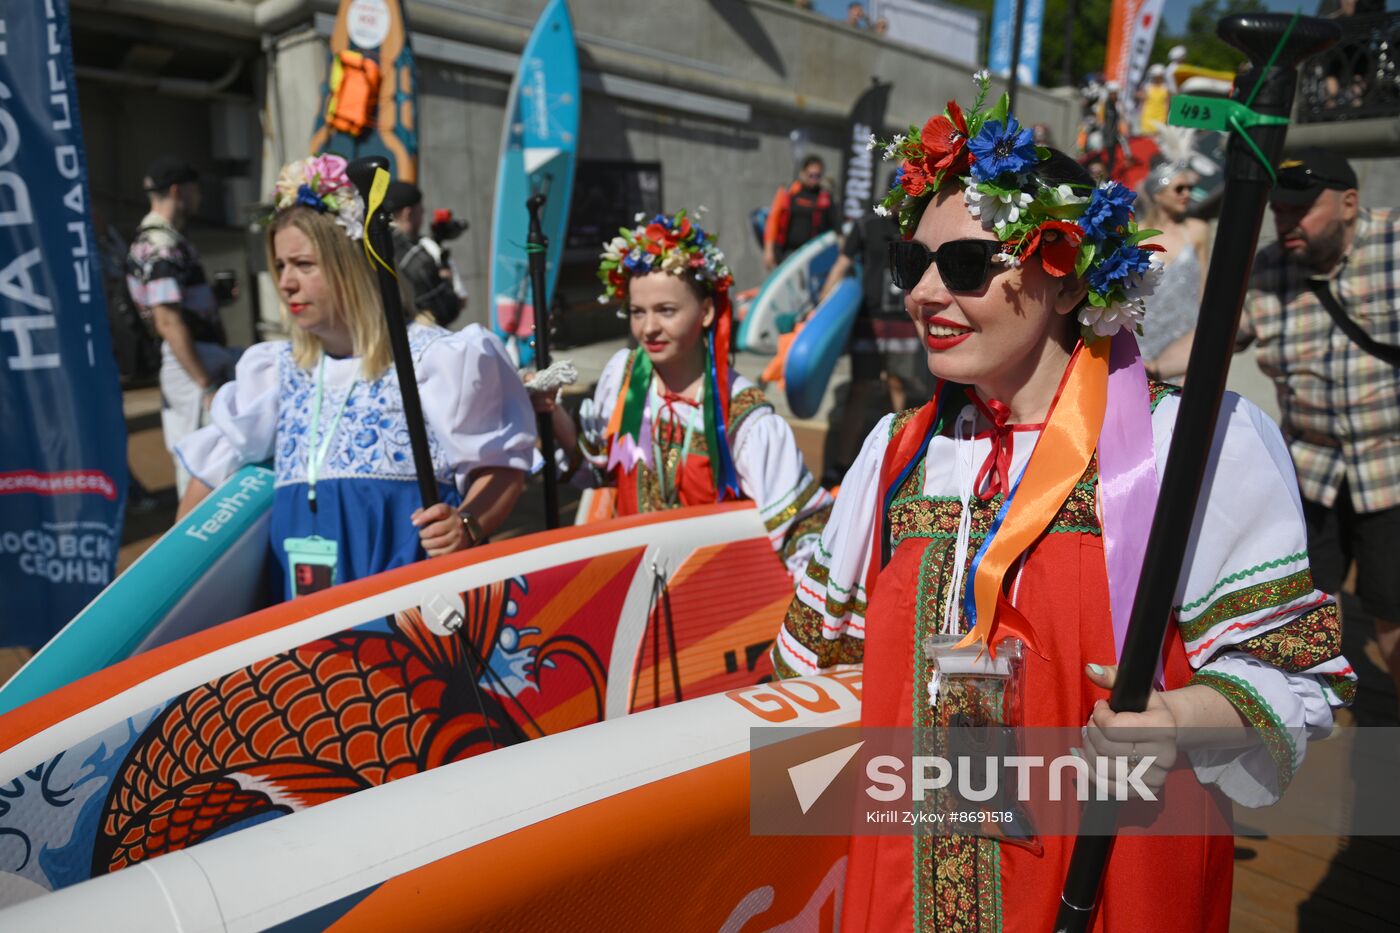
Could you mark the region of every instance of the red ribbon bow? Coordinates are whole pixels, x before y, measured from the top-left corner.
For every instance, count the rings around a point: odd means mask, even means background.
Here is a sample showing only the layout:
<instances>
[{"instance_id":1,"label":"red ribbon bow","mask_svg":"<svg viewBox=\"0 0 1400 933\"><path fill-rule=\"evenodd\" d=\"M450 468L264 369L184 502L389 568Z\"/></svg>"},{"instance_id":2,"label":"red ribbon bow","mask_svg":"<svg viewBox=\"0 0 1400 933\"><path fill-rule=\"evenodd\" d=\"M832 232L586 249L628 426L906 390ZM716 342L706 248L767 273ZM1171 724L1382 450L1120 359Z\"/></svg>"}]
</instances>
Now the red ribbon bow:
<instances>
[{"instance_id":1,"label":"red ribbon bow","mask_svg":"<svg viewBox=\"0 0 1400 933\"><path fill-rule=\"evenodd\" d=\"M1044 424L1028 425L1011 424L1008 420L1011 414L1009 407L995 399L983 400L973 391L969 389L967 394L975 406L992 426L990 433L991 449L976 477L973 488L975 494L980 500L987 501L999 494L1010 494L1012 480L1011 476L1014 451L1014 435L1016 431L1042 430Z\"/></svg>"}]
</instances>

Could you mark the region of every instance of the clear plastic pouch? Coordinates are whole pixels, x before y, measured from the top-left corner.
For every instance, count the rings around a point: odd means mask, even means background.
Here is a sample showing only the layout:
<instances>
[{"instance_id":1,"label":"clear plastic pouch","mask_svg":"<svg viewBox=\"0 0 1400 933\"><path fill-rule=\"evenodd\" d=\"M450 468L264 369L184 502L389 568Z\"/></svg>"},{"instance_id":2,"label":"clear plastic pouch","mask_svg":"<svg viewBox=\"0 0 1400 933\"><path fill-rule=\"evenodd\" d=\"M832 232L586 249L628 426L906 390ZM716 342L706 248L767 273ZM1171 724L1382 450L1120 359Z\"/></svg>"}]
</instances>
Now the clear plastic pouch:
<instances>
[{"instance_id":1,"label":"clear plastic pouch","mask_svg":"<svg viewBox=\"0 0 1400 933\"><path fill-rule=\"evenodd\" d=\"M929 731L919 740L929 754L948 759L959 778L949 788L935 793L932 805L944 813L937 825L951 827L960 835L981 836L1019 845L1039 853L1042 849L1025 803L1018 800L1015 773L999 763L1021 753L1019 728L1023 722L1025 647L1019 638L1005 638L996 643L994 655L980 644L956 648L963 636L938 634L925 638L922 649L930 665L929 698L932 714ZM960 788L987 789L995 779L997 791L985 800L970 800L958 793ZM997 774L988 774L989 758Z\"/></svg>"}]
</instances>

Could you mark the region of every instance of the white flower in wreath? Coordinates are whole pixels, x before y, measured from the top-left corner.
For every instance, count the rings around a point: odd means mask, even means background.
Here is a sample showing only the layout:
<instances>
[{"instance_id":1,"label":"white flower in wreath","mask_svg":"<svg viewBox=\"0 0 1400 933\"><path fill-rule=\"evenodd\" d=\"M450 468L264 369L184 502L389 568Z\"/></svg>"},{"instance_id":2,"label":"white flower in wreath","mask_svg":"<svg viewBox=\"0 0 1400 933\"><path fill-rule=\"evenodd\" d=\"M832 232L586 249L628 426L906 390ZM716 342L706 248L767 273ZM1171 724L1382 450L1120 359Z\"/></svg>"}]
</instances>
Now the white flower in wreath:
<instances>
[{"instance_id":1,"label":"white flower in wreath","mask_svg":"<svg viewBox=\"0 0 1400 933\"><path fill-rule=\"evenodd\" d=\"M980 219L984 230L1002 229L1008 224L1017 222L1023 210L1029 207L1033 199L1030 194L1016 190L1001 192L995 191L987 192L974 185L969 185L964 191L965 203L971 215Z\"/></svg>"},{"instance_id":2,"label":"white flower in wreath","mask_svg":"<svg viewBox=\"0 0 1400 933\"><path fill-rule=\"evenodd\" d=\"M1097 337L1110 337L1123 328L1135 331L1145 317L1145 305L1140 298L1131 297L1123 301L1114 302L1106 307L1098 307L1088 303L1080 310L1078 317L1080 323L1091 329Z\"/></svg>"},{"instance_id":3,"label":"white flower in wreath","mask_svg":"<svg viewBox=\"0 0 1400 933\"><path fill-rule=\"evenodd\" d=\"M1130 297L1142 304L1145 310L1147 300L1155 295L1156 288L1160 285L1164 272L1164 266L1158 254L1154 253L1150 258L1150 268L1140 276L1133 276L1126 290Z\"/></svg>"},{"instance_id":4,"label":"white flower in wreath","mask_svg":"<svg viewBox=\"0 0 1400 933\"><path fill-rule=\"evenodd\" d=\"M616 236L609 242L604 245L603 259L617 262L621 261L628 251L628 243L626 239L620 236Z\"/></svg>"},{"instance_id":5,"label":"white flower in wreath","mask_svg":"<svg viewBox=\"0 0 1400 933\"><path fill-rule=\"evenodd\" d=\"M875 215L882 217L887 217L891 215L891 211L882 204L877 204L873 207Z\"/></svg>"}]
</instances>

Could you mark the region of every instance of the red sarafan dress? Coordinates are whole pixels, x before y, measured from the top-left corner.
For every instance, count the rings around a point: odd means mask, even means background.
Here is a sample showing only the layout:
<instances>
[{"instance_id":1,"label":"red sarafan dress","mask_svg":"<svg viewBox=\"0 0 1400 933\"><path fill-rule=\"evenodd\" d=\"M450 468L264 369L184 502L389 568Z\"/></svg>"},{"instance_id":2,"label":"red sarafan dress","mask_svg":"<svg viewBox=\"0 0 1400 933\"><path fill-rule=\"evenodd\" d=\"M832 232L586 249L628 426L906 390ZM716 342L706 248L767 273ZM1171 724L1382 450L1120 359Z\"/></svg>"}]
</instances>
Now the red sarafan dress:
<instances>
[{"instance_id":1,"label":"red sarafan dress","mask_svg":"<svg viewBox=\"0 0 1400 933\"><path fill-rule=\"evenodd\" d=\"M1334 602L1314 589L1307 567L1304 528L1288 455L1273 425L1251 405L1231 395L1221 418L1229 421L1217 462L1247 472L1208 485L1201 502L1201 540L1190 552L1163 666L1167 690L1198 682L1220 690L1265 736L1264 747L1248 751L1256 760L1194 761L1169 777L1165 795L1229 813L1229 798L1255 807L1276 800L1303 756L1305 728L1326 728L1333 707L1349 697L1354 678L1340 654L1340 626ZM927 663L919 649L926 636L947 629L948 592L989 532L1004 497L997 487L1025 463L1039 436L1037 426L996 428L968 405L960 416L968 431L931 439L926 456L893 495L884 516L893 549L870 594L866 590L881 468L891 439L915 412L887 417L865 443L792 604L774 652L779 676L800 676L856 662L864 666L863 726L929 726L934 720ZM844 931L1052 931L1075 838L1042 835L1042 852L974 835L853 836L843 907ZM1036 643L1025 659L1022 726L1079 727L1088 721L1095 701L1107 695L1087 680L1084 665L1116 663L1104 549L1096 506L1098 469L1094 460L1008 583L1006 598ZM1233 837L1221 836L1119 836L1110 858L1094 930L1142 933L1229 929ZM1153 386L1152 428L1161 469L1178 400L1163 386ZM958 536L966 500L971 522Z\"/></svg>"}]
</instances>

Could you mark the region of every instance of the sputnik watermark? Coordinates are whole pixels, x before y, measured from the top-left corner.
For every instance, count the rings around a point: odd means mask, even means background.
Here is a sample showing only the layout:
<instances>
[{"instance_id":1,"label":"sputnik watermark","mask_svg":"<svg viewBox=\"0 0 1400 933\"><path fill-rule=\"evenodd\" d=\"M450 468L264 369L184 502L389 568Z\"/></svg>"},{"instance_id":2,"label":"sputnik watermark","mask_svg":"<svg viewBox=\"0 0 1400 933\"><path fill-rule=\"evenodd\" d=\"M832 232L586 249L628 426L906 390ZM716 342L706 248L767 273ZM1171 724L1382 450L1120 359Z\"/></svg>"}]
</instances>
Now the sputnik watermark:
<instances>
[{"instance_id":1,"label":"sputnik watermark","mask_svg":"<svg viewBox=\"0 0 1400 933\"><path fill-rule=\"evenodd\" d=\"M866 761L866 794L873 799L884 802L903 800L925 801L932 792L954 790L959 799L978 803L1003 798L1000 776L1006 770L1015 771L1016 801L1026 803L1033 801L1032 776L1035 770L1045 770L1048 775L1048 799L1053 802L1061 801L1064 774L1069 771L1074 777L1076 800L1089 801L1091 786L1095 800L1126 800L1133 798L1156 802L1156 795L1143 779L1156 760L1154 756L1096 757L1092 773L1088 760L1074 755L1058 756L1047 761L1043 756L959 756L953 760L938 756L912 756L908 763L912 780L904 776L906 761L895 755L877 755Z\"/></svg>"}]
</instances>

